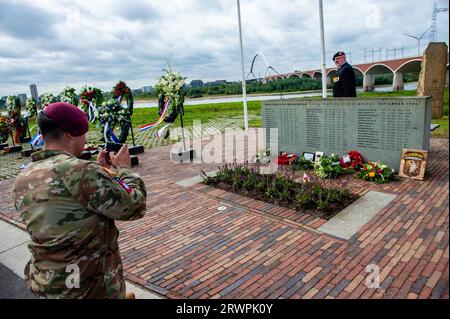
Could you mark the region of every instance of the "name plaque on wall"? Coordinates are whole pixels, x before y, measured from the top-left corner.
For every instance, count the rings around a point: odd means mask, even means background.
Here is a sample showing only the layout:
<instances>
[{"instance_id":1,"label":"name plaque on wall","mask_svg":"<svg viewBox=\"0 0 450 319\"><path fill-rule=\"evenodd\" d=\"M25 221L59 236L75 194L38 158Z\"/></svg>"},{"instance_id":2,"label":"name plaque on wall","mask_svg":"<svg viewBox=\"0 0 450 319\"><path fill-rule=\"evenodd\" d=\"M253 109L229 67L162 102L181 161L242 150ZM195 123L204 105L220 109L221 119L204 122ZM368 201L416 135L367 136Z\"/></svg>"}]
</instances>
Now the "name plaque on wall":
<instances>
[{"instance_id":1,"label":"name plaque on wall","mask_svg":"<svg viewBox=\"0 0 450 319\"><path fill-rule=\"evenodd\" d=\"M402 150L406 148L428 150L429 145L431 118L431 97L400 97L398 98L360 98L318 99L292 99L269 101L263 101L262 105L263 121L263 128L278 128L278 150L301 155L305 152L312 152L321 151L328 155L336 152L342 156L351 150L356 150L362 154L365 160L375 161L379 160L384 162L398 172ZM266 143L270 146L270 130L266 130Z\"/></svg>"}]
</instances>

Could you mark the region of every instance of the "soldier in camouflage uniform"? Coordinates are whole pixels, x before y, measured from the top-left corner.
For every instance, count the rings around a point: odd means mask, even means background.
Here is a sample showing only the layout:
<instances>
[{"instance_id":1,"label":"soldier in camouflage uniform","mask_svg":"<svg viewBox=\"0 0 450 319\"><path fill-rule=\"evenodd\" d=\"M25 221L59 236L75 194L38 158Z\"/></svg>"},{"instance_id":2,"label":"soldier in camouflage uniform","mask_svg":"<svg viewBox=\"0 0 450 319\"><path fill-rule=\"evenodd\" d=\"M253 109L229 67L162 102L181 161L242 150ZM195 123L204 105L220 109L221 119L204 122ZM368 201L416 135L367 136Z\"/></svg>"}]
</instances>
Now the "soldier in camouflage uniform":
<instances>
[{"instance_id":1,"label":"soldier in camouflage uniform","mask_svg":"<svg viewBox=\"0 0 450 319\"><path fill-rule=\"evenodd\" d=\"M25 223L31 238L29 246L31 258L25 269L26 281L35 295L45 298L125 298L126 293L121 259L118 244L118 231L113 220L134 220L144 216L146 204L146 188L142 179L130 169L130 158L126 144L116 155L103 151L99 154L97 162L81 160L77 158L83 151L88 124L86 116L81 110L68 103L55 103L47 106L38 117L38 123L44 139L44 150L33 154L32 161L17 177L14 187L14 203Z\"/></svg>"}]
</instances>

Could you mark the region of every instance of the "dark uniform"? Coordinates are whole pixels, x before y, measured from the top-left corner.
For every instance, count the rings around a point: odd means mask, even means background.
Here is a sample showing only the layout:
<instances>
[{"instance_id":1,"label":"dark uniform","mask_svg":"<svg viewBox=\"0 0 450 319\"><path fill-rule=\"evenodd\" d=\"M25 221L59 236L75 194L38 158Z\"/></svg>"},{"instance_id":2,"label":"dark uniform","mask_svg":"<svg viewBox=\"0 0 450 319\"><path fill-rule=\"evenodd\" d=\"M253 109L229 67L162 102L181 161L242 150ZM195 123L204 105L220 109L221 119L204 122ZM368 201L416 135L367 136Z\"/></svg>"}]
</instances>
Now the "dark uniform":
<instances>
[{"instance_id":1,"label":"dark uniform","mask_svg":"<svg viewBox=\"0 0 450 319\"><path fill-rule=\"evenodd\" d=\"M346 62L338 69L338 76L333 78L333 97L356 97L356 82L354 70L350 64Z\"/></svg>"}]
</instances>

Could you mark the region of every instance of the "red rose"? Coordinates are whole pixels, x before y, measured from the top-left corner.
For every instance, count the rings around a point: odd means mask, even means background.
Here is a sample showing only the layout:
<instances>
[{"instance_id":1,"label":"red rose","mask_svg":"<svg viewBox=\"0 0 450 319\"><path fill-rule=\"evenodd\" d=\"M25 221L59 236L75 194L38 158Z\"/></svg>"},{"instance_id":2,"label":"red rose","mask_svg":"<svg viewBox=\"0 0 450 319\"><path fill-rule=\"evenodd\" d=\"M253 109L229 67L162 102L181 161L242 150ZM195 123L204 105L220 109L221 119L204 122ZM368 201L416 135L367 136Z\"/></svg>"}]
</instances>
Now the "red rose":
<instances>
[{"instance_id":1,"label":"red rose","mask_svg":"<svg viewBox=\"0 0 450 319\"><path fill-rule=\"evenodd\" d=\"M375 171L379 174L381 174L381 170L379 169L378 169Z\"/></svg>"}]
</instances>

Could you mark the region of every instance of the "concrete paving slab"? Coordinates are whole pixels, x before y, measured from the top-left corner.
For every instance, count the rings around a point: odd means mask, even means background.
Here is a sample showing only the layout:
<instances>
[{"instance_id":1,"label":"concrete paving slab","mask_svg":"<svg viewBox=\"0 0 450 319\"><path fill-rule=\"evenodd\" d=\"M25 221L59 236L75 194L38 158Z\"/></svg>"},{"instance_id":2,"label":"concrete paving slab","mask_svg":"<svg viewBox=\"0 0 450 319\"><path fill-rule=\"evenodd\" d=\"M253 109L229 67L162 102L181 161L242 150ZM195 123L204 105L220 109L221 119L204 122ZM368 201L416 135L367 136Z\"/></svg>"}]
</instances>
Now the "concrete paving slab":
<instances>
[{"instance_id":1,"label":"concrete paving slab","mask_svg":"<svg viewBox=\"0 0 450 319\"><path fill-rule=\"evenodd\" d=\"M4 222L0 222L0 253L4 252L8 250L24 243L27 243L30 239L29 235L25 232L21 231L17 231L17 227L16 227Z\"/></svg>"},{"instance_id":2,"label":"concrete paving slab","mask_svg":"<svg viewBox=\"0 0 450 319\"><path fill-rule=\"evenodd\" d=\"M203 180L200 174L191 178L176 182L177 185L184 187L190 187L197 184L201 183ZM218 170L214 170L216 171L206 172L207 176L211 177L215 177L217 174Z\"/></svg>"},{"instance_id":3,"label":"concrete paving slab","mask_svg":"<svg viewBox=\"0 0 450 319\"><path fill-rule=\"evenodd\" d=\"M392 201L397 196L389 194L373 191L369 191L341 212L336 215L323 225L316 230L341 238L348 240L364 225L368 222L380 211Z\"/></svg>"}]
</instances>

